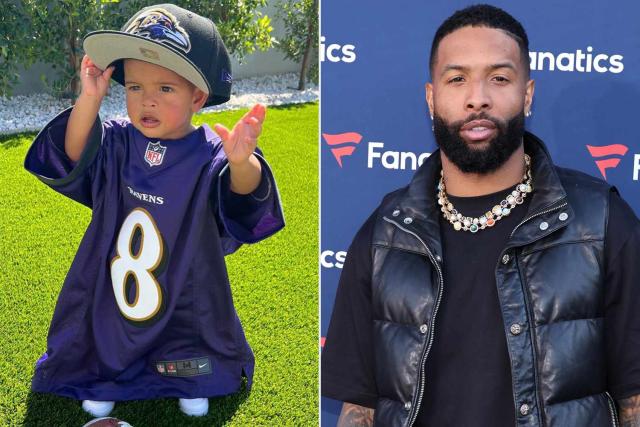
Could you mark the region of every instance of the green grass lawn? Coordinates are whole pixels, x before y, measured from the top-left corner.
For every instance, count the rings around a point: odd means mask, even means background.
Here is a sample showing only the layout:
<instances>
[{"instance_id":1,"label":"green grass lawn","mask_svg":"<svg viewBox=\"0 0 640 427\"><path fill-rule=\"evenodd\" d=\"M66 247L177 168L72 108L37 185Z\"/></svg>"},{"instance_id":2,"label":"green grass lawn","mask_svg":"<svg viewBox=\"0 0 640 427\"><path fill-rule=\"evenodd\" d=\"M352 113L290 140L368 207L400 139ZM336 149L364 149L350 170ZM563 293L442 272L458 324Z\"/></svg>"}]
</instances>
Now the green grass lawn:
<instances>
[{"instance_id":1,"label":"green grass lawn","mask_svg":"<svg viewBox=\"0 0 640 427\"><path fill-rule=\"evenodd\" d=\"M119 402L111 415L128 421L134 426L207 426L220 425L243 426L318 426L318 273L317 269L318 221L318 104L269 108L260 143L277 179L287 222L285 229L263 242L245 246L227 259L236 308L256 357L256 366L253 388L227 397L210 399L209 416L190 419L179 411L177 399ZM59 291L90 218L90 210L51 190L23 168L25 154L35 133L1 137L0 142L0 426L81 426L91 419L76 400L30 392L30 383L36 359L46 350L46 336ZM219 122L231 127L246 110L197 115L197 123L207 122L211 125Z\"/></svg>"}]
</instances>

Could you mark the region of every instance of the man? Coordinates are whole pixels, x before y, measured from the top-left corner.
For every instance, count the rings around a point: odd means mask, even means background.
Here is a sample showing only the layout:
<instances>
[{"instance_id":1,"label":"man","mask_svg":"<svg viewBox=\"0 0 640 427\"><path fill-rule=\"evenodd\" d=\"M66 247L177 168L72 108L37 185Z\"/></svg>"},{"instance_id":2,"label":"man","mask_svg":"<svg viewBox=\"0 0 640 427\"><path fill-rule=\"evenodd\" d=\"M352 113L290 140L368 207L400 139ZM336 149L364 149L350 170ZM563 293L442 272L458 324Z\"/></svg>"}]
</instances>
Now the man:
<instances>
[{"instance_id":1,"label":"man","mask_svg":"<svg viewBox=\"0 0 640 427\"><path fill-rule=\"evenodd\" d=\"M479 4L454 13L436 32L431 49L430 68L432 82L426 85L426 96L439 149L419 169L408 186L387 195L354 238L344 266L322 357L322 394L345 402L337 425L428 426L640 426L640 304L638 253L640 246L640 222L614 188L588 175L554 166L542 141L524 130L524 117L530 115L535 83L529 76L528 38L520 23L501 9Z\"/></svg>"}]
</instances>

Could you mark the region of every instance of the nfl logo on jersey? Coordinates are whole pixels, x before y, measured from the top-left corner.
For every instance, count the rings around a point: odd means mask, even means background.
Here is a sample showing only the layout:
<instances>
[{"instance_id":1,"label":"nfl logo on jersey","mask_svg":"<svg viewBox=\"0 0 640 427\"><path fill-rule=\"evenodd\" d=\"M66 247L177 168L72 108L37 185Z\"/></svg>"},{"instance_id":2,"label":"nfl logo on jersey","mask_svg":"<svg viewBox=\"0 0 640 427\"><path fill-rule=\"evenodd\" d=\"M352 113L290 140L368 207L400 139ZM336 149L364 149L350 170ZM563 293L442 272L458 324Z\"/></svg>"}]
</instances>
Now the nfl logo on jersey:
<instances>
[{"instance_id":1,"label":"nfl logo on jersey","mask_svg":"<svg viewBox=\"0 0 640 427\"><path fill-rule=\"evenodd\" d=\"M166 147L162 146L160 142L154 143L149 142L146 149L145 156L145 161L151 166L156 166L161 165L166 151Z\"/></svg>"}]
</instances>

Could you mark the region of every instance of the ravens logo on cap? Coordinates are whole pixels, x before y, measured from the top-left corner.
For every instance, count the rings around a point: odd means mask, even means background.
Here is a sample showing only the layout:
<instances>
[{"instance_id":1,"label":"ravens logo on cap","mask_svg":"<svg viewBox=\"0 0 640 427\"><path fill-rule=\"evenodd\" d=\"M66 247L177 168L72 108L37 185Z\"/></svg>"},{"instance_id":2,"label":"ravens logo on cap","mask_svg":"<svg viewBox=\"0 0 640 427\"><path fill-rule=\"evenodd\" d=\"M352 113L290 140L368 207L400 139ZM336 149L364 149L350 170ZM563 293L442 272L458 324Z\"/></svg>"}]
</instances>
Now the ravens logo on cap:
<instances>
[{"instance_id":1,"label":"ravens logo on cap","mask_svg":"<svg viewBox=\"0 0 640 427\"><path fill-rule=\"evenodd\" d=\"M160 8L153 9L144 11L132 21L130 25L126 28L125 32L132 34L138 35L160 42L165 42L179 48L185 52L189 52L191 46L188 34L180 25L177 19L172 14L165 10Z\"/></svg>"}]
</instances>

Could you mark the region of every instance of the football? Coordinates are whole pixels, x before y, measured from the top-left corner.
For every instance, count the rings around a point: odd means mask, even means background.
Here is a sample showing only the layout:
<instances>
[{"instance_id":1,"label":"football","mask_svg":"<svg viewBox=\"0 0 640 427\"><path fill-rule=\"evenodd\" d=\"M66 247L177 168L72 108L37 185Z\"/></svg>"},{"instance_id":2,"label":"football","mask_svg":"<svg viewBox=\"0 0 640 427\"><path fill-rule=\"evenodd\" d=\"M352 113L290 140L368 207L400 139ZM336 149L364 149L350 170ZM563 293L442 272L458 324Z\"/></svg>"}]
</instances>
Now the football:
<instances>
[{"instance_id":1,"label":"football","mask_svg":"<svg viewBox=\"0 0 640 427\"><path fill-rule=\"evenodd\" d=\"M133 427L125 421L120 420L112 417L100 417L102 418L97 418L85 424L83 427Z\"/></svg>"}]
</instances>

